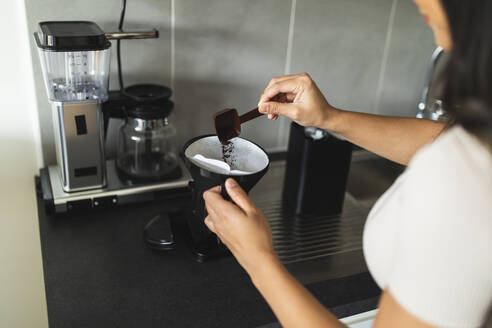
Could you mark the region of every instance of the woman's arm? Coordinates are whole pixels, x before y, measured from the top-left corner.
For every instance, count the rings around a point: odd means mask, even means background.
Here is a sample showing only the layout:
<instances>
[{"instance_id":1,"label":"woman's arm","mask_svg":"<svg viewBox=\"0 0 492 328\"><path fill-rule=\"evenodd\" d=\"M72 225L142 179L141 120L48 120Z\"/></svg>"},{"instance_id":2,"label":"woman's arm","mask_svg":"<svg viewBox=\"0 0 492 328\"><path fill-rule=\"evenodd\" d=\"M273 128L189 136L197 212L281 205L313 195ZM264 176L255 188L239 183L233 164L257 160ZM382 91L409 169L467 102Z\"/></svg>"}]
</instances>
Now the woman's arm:
<instances>
[{"instance_id":1,"label":"woman's arm","mask_svg":"<svg viewBox=\"0 0 492 328\"><path fill-rule=\"evenodd\" d=\"M220 194L220 185L204 193L208 215L205 222L211 231L215 232L228 247L241 265L249 274L252 281L271 307L284 328L295 327L318 327L337 328L345 326L313 297L300 283L295 280L279 261L273 249L271 233L269 226L264 216L238 184L232 179L228 179L226 183L228 193L234 202L225 201Z\"/></svg>"},{"instance_id":2,"label":"woman's arm","mask_svg":"<svg viewBox=\"0 0 492 328\"><path fill-rule=\"evenodd\" d=\"M391 160L406 165L413 156L421 147L430 142L442 131L444 124L428 120L375 115L346 111L335 108L328 103L314 82L308 74L302 73L272 79L261 97L259 104L260 112L268 114L270 119L275 119L279 115L287 116L303 126L314 126L329 130L341 136L355 144ZM272 98L280 93L286 94L288 103L271 102Z\"/></svg>"},{"instance_id":3,"label":"woman's arm","mask_svg":"<svg viewBox=\"0 0 492 328\"><path fill-rule=\"evenodd\" d=\"M405 328L430 328L434 327L415 317L402 307L393 297L390 290L384 290L381 296L378 308L378 313L373 324L373 328L388 328L392 327Z\"/></svg>"},{"instance_id":4,"label":"woman's arm","mask_svg":"<svg viewBox=\"0 0 492 328\"><path fill-rule=\"evenodd\" d=\"M347 327L332 314L289 273L276 257L270 257L272 258L260 260L262 264L250 273L252 281L257 288L268 303L283 327L285 328L294 327L317 327L336 328Z\"/></svg>"},{"instance_id":5,"label":"woman's arm","mask_svg":"<svg viewBox=\"0 0 492 328\"><path fill-rule=\"evenodd\" d=\"M220 185L204 193L204 197L209 215L204 221L211 231L215 232L231 251L243 268L248 272L252 281L266 300L284 328L295 327L301 327L305 328L316 327L336 328L347 327L317 301L284 267L277 258L273 249L271 233L268 223L261 212L237 183L232 179L227 179L226 184L227 191L234 203L224 200L220 193ZM404 328L429 328L429 326L414 317L406 311L385 291L382 296L379 311L374 327L379 328L391 328L395 327Z\"/></svg>"},{"instance_id":6,"label":"woman's arm","mask_svg":"<svg viewBox=\"0 0 492 328\"><path fill-rule=\"evenodd\" d=\"M341 136L347 140L359 146L400 164L407 165L410 160L419 149L436 138L444 128L444 123L422 119L384 116L338 110L331 120L324 123L322 128L329 130Z\"/></svg>"},{"instance_id":7,"label":"woman's arm","mask_svg":"<svg viewBox=\"0 0 492 328\"><path fill-rule=\"evenodd\" d=\"M280 322L284 328L295 327L321 327L330 328L347 327L314 298L295 278L291 276L282 264L276 258L262 260L263 265L257 267L256 271L251 273L252 281L271 307ZM382 294L378 308L379 310L374 322L373 328L432 328L432 326L415 317L398 304L389 291L385 290Z\"/></svg>"}]
</instances>

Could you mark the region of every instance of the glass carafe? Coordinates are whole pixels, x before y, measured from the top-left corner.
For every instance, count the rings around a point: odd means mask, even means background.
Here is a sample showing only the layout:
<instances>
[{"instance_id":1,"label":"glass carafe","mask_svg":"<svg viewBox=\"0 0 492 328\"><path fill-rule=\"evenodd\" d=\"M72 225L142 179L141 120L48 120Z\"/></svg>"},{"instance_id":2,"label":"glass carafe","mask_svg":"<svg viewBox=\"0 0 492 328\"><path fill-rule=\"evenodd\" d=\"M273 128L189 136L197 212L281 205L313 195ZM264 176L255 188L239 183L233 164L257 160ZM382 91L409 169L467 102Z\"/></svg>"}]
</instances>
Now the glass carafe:
<instances>
[{"instance_id":1,"label":"glass carafe","mask_svg":"<svg viewBox=\"0 0 492 328\"><path fill-rule=\"evenodd\" d=\"M117 167L120 173L124 175L126 179L135 182L146 182L154 180L159 180L177 178L180 174L176 146L176 130L167 117L147 119L139 117L128 117L120 129L117 150Z\"/></svg>"}]
</instances>

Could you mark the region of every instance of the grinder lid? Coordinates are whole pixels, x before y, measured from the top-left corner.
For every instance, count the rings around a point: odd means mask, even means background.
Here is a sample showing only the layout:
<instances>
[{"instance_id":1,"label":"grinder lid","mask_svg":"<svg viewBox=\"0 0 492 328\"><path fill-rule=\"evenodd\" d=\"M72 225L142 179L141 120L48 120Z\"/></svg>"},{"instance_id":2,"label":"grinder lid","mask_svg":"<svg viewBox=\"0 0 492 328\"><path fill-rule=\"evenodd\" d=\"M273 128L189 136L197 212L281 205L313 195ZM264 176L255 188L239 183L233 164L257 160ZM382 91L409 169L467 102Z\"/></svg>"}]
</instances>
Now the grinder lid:
<instances>
[{"instance_id":1,"label":"grinder lid","mask_svg":"<svg viewBox=\"0 0 492 328\"><path fill-rule=\"evenodd\" d=\"M39 23L39 26L41 34L37 39L38 46L46 50L55 51L94 51L107 49L112 45L106 37L103 31L96 23L88 21L45 21Z\"/></svg>"}]
</instances>

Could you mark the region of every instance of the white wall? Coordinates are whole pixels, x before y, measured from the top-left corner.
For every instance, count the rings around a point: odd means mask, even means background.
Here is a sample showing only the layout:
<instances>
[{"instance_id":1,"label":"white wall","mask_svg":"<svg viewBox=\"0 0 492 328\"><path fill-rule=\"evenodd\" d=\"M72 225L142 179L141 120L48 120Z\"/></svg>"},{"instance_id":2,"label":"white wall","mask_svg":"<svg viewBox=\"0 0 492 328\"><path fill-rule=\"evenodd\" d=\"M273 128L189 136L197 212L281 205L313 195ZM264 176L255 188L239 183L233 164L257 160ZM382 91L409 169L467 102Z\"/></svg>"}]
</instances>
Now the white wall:
<instances>
[{"instance_id":1,"label":"white wall","mask_svg":"<svg viewBox=\"0 0 492 328\"><path fill-rule=\"evenodd\" d=\"M0 53L0 219L0 327L16 328L41 327L48 327L39 233L34 186L34 177L42 161L40 147L40 137L31 61L29 49L27 25L23 0L0 1L0 30L5 32L2 37L2 49Z\"/></svg>"}]
</instances>

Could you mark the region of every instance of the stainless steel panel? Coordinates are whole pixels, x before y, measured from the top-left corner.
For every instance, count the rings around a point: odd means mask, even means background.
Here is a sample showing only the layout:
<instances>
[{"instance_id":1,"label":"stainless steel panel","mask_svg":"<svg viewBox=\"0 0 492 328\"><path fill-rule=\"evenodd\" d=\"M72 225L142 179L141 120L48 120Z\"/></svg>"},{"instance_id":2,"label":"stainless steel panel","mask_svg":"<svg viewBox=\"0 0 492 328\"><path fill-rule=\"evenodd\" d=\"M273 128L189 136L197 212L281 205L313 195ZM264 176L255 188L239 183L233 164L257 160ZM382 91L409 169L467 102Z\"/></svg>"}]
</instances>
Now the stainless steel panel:
<instances>
[{"instance_id":1,"label":"stainless steel panel","mask_svg":"<svg viewBox=\"0 0 492 328\"><path fill-rule=\"evenodd\" d=\"M61 115L62 113L62 104L52 103L52 113L54 136L56 156L57 169L58 169L62 185L66 185L67 183L68 172L64 171L64 169L67 170L66 165L63 164L66 156L65 146L65 136L63 124L62 125L63 120Z\"/></svg>"},{"instance_id":2,"label":"stainless steel panel","mask_svg":"<svg viewBox=\"0 0 492 328\"><path fill-rule=\"evenodd\" d=\"M58 164L61 170L64 192L70 192L99 188L103 187L106 182L106 178L104 162L104 153L102 131L102 116L99 102L92 102L68 103L54 103L53 106L55 123L58 128L56 139L57 155ZM75 116L84 116L86 128L86 133L81 135L77 134ZM75 176L75 170L93 167L97 169L96 174L81 176Z\"/></svg>"}]
</instances>

